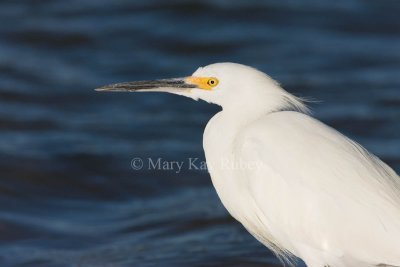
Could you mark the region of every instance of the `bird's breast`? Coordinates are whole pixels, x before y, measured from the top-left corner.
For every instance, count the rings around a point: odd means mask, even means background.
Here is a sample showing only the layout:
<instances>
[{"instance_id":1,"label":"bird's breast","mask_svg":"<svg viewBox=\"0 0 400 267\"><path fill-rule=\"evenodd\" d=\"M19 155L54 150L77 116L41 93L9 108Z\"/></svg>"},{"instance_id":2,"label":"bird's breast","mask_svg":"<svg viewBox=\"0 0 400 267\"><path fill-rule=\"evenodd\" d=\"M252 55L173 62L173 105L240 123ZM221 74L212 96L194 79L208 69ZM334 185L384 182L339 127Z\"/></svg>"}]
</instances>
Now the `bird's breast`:
<instances>
[{"instance_id":1,"label":"bird's breast","mask_svg":"<svg viewBox=\"0 0 400 267\"><path fill-rule=\"evenodd\" d=\"M291 245L284 242L285 238L282 238L285 234L276 226L281 217L284 222L286 216L285 209L279 209L279 205L275 205L284 197L290 195L285 192L287 188L282 180L275 181L277 175L273 171L269 170L268 166L263 166L263 177L252 177L247 169L240 165L242 163L236 143L238 138L241 133L244 126L239 124L234 120L219 113L210 120L206 127L203 138L203 145L208 167L212 182L221 201L225 207L234 218L239 221L259 240L267 246L271 246L272 241L275 246L279 244L292 250ZM262 187L258 191L253 189L257 185L256 181L250 182L250 179L258 179L263 180ZM258 203L255 197L255 191L261 192L262 203Z\"/></svg>"},{"instance_id":2,"label":"bird's breast","mask_svg":"<svg viewBox=\"0 0 400 267\"><path fill-rule=\"evenodd\" d=\"M233 217L241 222L245 212L251 212L248 203L248 193L244 184L246 181L237 177L240 172L240 166L238 166L233 149L233 143L239 130L235 122L223 116L220 112L213 117L206 126L203 137L203 145L208 168L212 182L221 201L225 207Z\"/></svg>"}]
</instances>

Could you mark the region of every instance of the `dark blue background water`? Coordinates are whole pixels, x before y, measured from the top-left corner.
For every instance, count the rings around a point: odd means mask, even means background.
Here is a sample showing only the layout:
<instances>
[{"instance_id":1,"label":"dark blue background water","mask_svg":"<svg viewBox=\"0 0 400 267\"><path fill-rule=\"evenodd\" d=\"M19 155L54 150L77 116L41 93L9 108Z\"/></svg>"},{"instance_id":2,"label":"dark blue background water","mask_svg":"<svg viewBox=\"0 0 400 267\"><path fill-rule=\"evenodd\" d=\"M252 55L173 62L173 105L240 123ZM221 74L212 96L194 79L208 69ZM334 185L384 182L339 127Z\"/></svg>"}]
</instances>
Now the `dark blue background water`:
<instances>
[{"instance_id":1,"label":"dark blue background water","mask_svg":"<svg viewBox=\"0 0 400 267\"><path fill-rule=\"evenodd\" d=\"M322 102L312 105L315 116L352 137L400 171L400 1L365 1L351 0L329 1L121 1L92 0L52 1L39 0L21 1L0 1L0 266L266 266L277 261L236 222L227 213L221 205L213 189L207 172L184 169L180 172L147 170L135 171L129 166L132 158L161 157L166 160L185 160L188 156L203 159L202 132L208 120L219 108L173 95L153 94L101 94L93 91L94 87L115 82L189 75L199 66L222 61L231 61L251 65L268 73L295 95L312 97Z\"/></svg>"}]
</instances>

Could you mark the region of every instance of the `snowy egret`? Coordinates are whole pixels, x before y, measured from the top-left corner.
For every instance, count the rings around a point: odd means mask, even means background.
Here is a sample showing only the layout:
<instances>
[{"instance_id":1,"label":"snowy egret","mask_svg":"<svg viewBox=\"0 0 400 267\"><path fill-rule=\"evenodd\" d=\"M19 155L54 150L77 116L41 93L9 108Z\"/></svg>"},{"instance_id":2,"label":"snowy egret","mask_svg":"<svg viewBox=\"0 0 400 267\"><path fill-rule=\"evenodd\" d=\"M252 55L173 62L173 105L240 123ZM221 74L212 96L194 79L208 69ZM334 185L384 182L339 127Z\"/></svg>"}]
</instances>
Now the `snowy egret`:
<instances>
[{"instance_id":1,"label":"snowy egret","mask_svg":"<svg viewBox=\"0 0 400 267\"><path fill-rule=\"evenodd\" d=\"M400 180L398 175L387 165L361 146L330 127L311 117L303 101L287 92L267 75L251 67L233 63L216 63L196 70L191 77L122 83L101 87L98 91L149 91L168 92L220 105L223 109L209 121L204 132L203 143L206 158L213 184L223 204L233 217L240 222L253 236L283 259L290 260L294 256L301 258L309 267L380 266L400 266ZM251 168L227 168L221 161L255 163Z\"/></svg>"}]
</instances>

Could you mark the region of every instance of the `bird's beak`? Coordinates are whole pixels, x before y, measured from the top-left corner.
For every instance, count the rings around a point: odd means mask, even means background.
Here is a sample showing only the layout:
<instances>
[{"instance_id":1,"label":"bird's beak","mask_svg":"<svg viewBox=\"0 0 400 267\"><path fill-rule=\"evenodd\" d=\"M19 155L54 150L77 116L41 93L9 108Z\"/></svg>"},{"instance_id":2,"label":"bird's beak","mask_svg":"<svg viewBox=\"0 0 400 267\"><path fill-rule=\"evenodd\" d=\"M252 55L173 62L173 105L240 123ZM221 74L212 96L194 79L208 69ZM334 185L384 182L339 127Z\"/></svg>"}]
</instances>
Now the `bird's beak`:
<instances>
[{"instance_id":1,"label":"bird's beak","mask_svg":"<svg viewBox=\"0 0 400 267\"><path fill-rule=\"evenodd\" d=\"M123 92L137 92L135 91L144 92L163 92L178 93L189 90L194 88L198 88L196 84L192 82L192 77L185 77L183 78L162 79L156 80L152 80L131 82L127 82L108 85L95 89L97 91Z\"/></svg>"}]
</instances>

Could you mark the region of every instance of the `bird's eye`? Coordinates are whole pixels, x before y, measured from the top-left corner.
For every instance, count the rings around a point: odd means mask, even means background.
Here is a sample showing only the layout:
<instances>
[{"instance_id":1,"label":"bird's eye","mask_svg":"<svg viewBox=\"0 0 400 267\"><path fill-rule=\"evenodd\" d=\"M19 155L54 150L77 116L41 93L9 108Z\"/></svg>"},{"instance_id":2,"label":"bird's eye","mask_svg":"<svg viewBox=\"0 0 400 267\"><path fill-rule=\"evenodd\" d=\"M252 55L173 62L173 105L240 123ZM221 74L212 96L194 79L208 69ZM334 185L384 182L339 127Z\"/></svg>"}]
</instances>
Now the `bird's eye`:
<instances>
[{"instance_id":1,"label":"bird's eye","mask_svg":"<svg viewBox=\"0 0 400 267\"><path fill-rule=\"evenodd\" d=\"M217 78L209 78L207 82L207 83L210 87L214 87L219 84L217 83L219 82Z\"/></svg>"}]
</instances>

